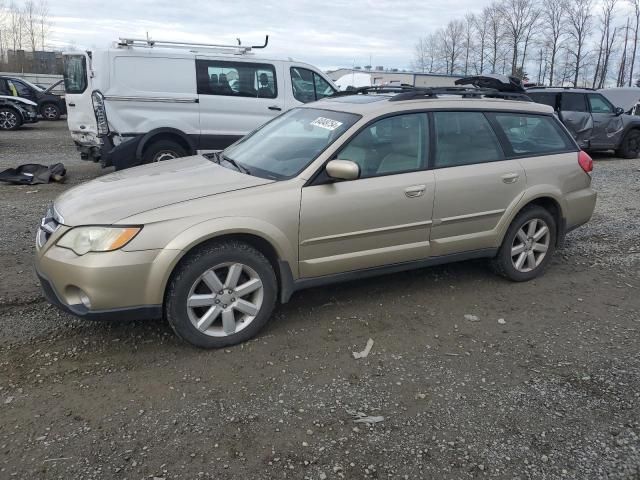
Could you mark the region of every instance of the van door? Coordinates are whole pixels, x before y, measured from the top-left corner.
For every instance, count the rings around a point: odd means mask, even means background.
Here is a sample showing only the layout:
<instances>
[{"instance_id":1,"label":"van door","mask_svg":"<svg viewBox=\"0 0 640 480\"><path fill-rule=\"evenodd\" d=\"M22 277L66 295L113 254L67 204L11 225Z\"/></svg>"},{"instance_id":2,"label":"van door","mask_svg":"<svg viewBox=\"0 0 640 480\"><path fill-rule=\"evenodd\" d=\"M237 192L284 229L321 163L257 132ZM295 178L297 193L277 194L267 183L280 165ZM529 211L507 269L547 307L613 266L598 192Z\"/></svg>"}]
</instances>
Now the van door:
<instances>
[{"instance_id":1,"label":"van door","mask_svg":"<svg viewBox=\"0 0 640 480\"><path fill-rule=\"evenodd\" d=\"M586 98L583 93L575 93L563 92L561 95L560 119L568 129L575 139L581 148L588 148L591 142L593 133L593 120L590 112L587 106Z\"/></svg>"},{"instance_id":2,"label":"van door","mask_svg":"<svg viewBox=\"0 0 640 480\"><path fill-rule=\"evenodd\" d=\"M200 148L206 150L218 150L226 147L279 114L286 108L283 98L282 66L280 62L216 59L204 57L197 57L196 64L197 85L200 111Z\"/></svg>"},{"instance_id":3,"label":"van door","mask_svg":"<svg viewBox=\"0 0 640 480\"><path fill-rule=\"evenodd\" d=\"M287 109L306 103L313 102L334 94L337 90L333 84L326 78L318 72L311 69L306 66L290 64L286 73L286 105Z\"/></svg>"},{"instance_id":4,"label":"van door","mask_svg":"<svg viewBox=\"0 0 640 480\"><path fill-rule=\"evenodd\" d=\"M65 100L67 108L67 121L73 140L83 145L100 145L97 136L97 127L91 99L91 58L88 53L81 53L63 54Z\"/></svg>"}]
</instances>

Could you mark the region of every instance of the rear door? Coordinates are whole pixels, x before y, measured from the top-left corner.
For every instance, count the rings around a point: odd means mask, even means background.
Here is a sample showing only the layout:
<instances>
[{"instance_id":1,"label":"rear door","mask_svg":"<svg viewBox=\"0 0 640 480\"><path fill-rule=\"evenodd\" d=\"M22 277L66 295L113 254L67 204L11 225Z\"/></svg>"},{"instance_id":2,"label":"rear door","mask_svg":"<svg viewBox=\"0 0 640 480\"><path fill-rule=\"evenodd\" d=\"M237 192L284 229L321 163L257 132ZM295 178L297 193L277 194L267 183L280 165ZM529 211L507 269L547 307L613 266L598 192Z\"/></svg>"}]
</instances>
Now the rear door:
<instances>
[{"instance_id":1,"label":"rear door","mask_svg":"<svg viewBox=\"0 0 640 480\"><path fill-rule=\"evenodd\" d=\"M65 100L67 108L67 123L74 140L84 143L97 142L97 127L91 97L92 90L90 78L91 64L91 58L85 53L63 54Z\"/></svg>"},{"instance_id":2,"label":"rear door","mask_svg":"<svg viewBox=\"0 0 640 480\"><path fill-rule=\"evenodd\" d=\"M446 111L433 113L435 137L435 156L433 162L436 186L431 237L431 252L433 256L480 250L495 247L498 223L507 210L517 202L525 189L526 181L524 169L517 160L507 158L497 136L484 113L477 111Z\"/></svg>"},{"instance_id":3,"label":"rear door","mask_svg":"<svg viewBox=\"0 0 640 480\"><path fill-rule=\"evenodd\" d=\"M594 126L592 117L587 104L586 96L584 93L570 92L561 92L561 103L559 116L561 120L576 140L581 148L588 148L592 139Z\"/></svg>"},{"instance_id":4,"label":"rear door","mask_svg":"<svg viewBox=\"0 0 640 480\"><path fill-rule=\"evenodd\" d=\"M590 109L593 120L594 128L592 138L591 146L595 148L616 148L624 131L624 124L621 116L616 115L614 106L602 95L598 93L589 93L587 96Z\"/></svg>"},{"instance_id":5,"label":"rear door","mask_svg":"<svg viewBox=\"0 0 640 480\"><path fill-rule=\"evenodd\" d=\"M244 60L197 57L196 66L198 94L200 109L200 149L222 149L281 113L285 108L282 64L278 62L251 60Z\"/></svg>"}]
</instances>

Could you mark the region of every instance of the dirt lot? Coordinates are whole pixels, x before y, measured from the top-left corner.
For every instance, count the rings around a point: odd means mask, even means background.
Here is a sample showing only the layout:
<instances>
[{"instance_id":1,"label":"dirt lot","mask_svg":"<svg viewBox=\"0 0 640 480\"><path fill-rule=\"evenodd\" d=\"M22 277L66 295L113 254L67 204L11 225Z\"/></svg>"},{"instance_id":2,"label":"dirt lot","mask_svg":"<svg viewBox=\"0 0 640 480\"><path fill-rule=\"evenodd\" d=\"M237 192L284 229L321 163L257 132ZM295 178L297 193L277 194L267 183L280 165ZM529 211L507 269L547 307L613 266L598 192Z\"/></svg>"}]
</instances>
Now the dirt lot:
<instances>
[{"instance_id":1,"label":"dirt lot","mask_svg":"<svg viewBox=\"0 0 640 480\"><path fill-rule=\"evenodd\" d=\"M278 310L275 318L257 340L223 351L198 351L178 341L163 321L104 324L77 320L44 303L31 268L35 230L46 204L66 188L104 173L97 165L80 161L70 142L64 122L42 123L15 133L0 132L0 169L22 163L63 161L69 170L68 184L27 187L0 185L0 471L0 478L40 479L123 479L402 478L639 479L640 470L640 161L597 156L593 182L600 195L592 223L570 234L544 278L525 284L508 283L490 273L484 261L468 262L302 292ZM378 424L355 423L354 411L385 418ZM376 342L368 358L355 360L350 352L362 350L370 337ZM465 320L465 314L477 315L478 321Z\"/></svg>"}]
</instances>

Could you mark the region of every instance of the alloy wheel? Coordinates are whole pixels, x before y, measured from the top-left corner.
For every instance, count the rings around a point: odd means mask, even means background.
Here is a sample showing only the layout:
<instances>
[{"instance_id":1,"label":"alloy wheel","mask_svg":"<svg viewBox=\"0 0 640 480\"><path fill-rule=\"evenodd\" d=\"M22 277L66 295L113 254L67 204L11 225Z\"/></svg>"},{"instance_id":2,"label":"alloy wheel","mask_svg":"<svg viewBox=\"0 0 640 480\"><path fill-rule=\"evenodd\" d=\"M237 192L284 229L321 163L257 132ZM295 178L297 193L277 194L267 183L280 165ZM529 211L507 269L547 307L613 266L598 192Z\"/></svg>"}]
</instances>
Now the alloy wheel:
<instances>
[{"instance_id":1,"label":"alloy wheel","mask_svg":"<svg viewBox=\"0 0 640 480\"><path fill-rule=\"evenodd\" d=\"M546 256L550 245L551 233L547 224L541 219L534 218L525 223L517 232L513 241L511 249L511 257L513 265L518 272L530 272L540 265Z\"/></svg>"},{"instance_id":2,"label":"alloy wheel","mask_svg":"<svg viewBox=\"0 0 640 480\"><path fill-rule=\"evenodd\" d=\"M0 128L2 129L9 130L15 128L18 124L18 119L17 115L13 112L8 110L3 110L5 111L0 111Z\"/></svg>"},{"instance_id":3,"label":"alloy wheel","mask_svg":"<svg viewBox=\"0 0 640 480\"><path fill-rule=\"evenodd\" d=\"M193 284L187 297L187 309L189 318L194 327L204 334L217 337L223 337L237 333L247 327L257 316L262 306L264 295L264 289L262 281L256 271L246 265L239 263L224 263L207 270Z\"/></svg>"},{"instance_id":4,"label":"alloy wheel","mask_svg":"<svg viewBox=\"0 0 640 480\"><path fill-rule=\"evenodd\" d=\"M57 108L51 105L47 105L43 108L42 113L43 117L49 120L53 120L57 118L58 117L58 113Z\"/></svg>"},{"instance_id":5,"label":"alloy wheel","mask_svg":"<svg viewBox=\"0 0 640 480\"><path fill-rule=\"evenodd\" d=\"M159 162L172 159L179 158L178 154L172 151L166 150L168 151L161 151L156 154L153 160L153 162Z\"/></svg>"}]
</instances>

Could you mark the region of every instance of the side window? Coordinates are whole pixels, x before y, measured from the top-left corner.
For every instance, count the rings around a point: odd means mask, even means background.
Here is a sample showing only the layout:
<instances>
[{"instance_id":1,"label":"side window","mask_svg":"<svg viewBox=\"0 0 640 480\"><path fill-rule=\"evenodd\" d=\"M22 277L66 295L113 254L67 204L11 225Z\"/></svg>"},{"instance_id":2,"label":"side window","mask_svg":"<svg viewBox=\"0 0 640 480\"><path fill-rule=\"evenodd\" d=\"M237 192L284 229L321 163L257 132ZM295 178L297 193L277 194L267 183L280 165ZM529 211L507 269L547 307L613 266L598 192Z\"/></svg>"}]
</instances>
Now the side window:
<instances>
[{"instance_id":1,"label":"side window","mask_svg":"<svg viewBox=\"0 0 640 480\"><path fill-rule=\"evenodd\" d=\"M377 121L364 129L343 148L336 158L343 160L350 160L360 165L361 178L366 178L425 169L428 140L428 116L423 113L387 117Z\"/></svg>"},{"instance_id":2,"label":"side window","mask_svg":"<svg viewBox=\"0 0 640 480\"><path fill-rule=\"evenodd\" d=\"M549 116L529 114L521 114L497 113L492 115L499 127L504 133L515 155L529 155L555 153L576 150L566 135L557 124L555 119Z\"/></svg>"},{"instance_id":3,"label":"side window","mask_svg":"<svg viewBox=\"0 0 640 480\"><path fill-rule=\"evenodd\" d=\"M316 99L318 100L325 97L332 95L335 91L333 87L325 80L318 74L314 73L315 86L316 94Z\"/></svg>"},{"instance_id":4,"label":"side window","mask_svg":"<svg viewBox=\"0 0 640 480\"><path fill-rule=\"evenodd\" d=\"M469 112L434 112L436 139L435 167L440 168L474 164L505 159L497 138L487 119L482 112L467 111Z\"/></svg>"},{"instance_id":5,"label":"side window","mask_svg":"<svg viewBox=\"0 0 640 480\"><path fill-rule=\"evenodd\" d=\"M196 60L198 94L260 98L277 98L277 85L275 68L269 64L205 60Z\"/></svg>"},{"instance_id":6,"label":"side window","mask_svg":"<svg viewBox=\"0 0 640 480\"><path fill-rule=\"evenodd\" d=\"M301 67L291 67L290 72L292 84L293 95L295 99L303 103L307 103L315 101L335 93L335 89L325 80L315 72Z\"/></svg>"},{"instance_id":7,"label":"side window","mask_svg":"<svg viewBox=\"0 0 640 480\"><path fill-rule=\"evenodd\" d=\"M593 113L606 113L610 114L614 113L614 109L612 105L604 98L598 94L588 94L588 98L592 114Z\"/></svg>"},{"instance_id":8,"label":"side window","mask_svg":"<svg viewBox=\"0 0 640 480\"><path fill-rule=\"evenodd\" d=\"M580 93L562 93L561 98L561 110L563 111L584 112L588 112L584 94Z\"/></svg>"},{"instance_id":9,"label":"side window","mask_svg":"<svg viewBox=\"0 0 640 480\"><path fill-rule=\"evenodd\" d=\"M31 96L31 89L25 84L19 81L13 80L12 82L17 92L19 97L27 98Z\"/></svg>"},{"instance_id":10,"label":"side window","mask_svg":"<svg viewBox=\"0 0 640 480\"><path fill-rule=\"evenodd\" d=\"M557 107L557 93L548 93L528 92L529 96L534 102L544 104L550 106L555 110Z\"/></svg>"}]
</instances>

